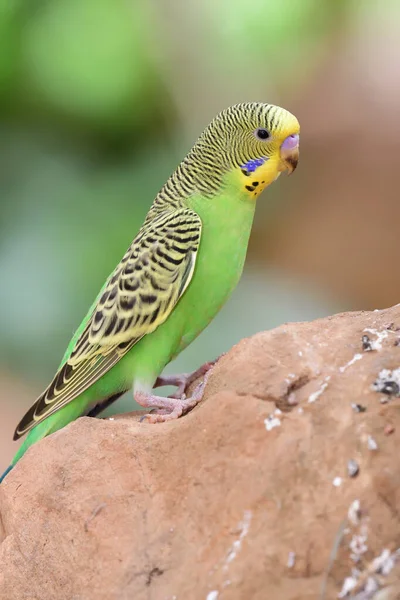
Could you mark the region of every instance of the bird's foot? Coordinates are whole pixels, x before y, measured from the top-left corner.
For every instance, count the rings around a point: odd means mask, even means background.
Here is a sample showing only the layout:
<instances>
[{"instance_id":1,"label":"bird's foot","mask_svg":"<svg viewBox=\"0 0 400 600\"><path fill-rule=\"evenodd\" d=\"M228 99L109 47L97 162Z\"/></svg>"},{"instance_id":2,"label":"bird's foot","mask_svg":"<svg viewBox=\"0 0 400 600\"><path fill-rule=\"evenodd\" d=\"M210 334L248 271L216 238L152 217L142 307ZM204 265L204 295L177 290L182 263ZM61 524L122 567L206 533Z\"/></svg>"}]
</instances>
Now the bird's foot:
<instances>
[{"instance_id":1,"label":"bird's foot","mask_svg":"<svg viewBox=\"0 0 400 600\"><path fill-rule=\"evenodd\" d=\"M197 386L192 395L187 399L184 393L180 398L170 397L167 398L143 392L137 391L134 395L134 399L142 406L154 409L148 414L143 416L140 420L146 419L148 423L158 423L177 419L191 410L201 401L208 378L210 374L211 365L206 372L203 381ZM161 385L167 385L165 383Z\"/></svg>"},{"instance_id":2,"label":"bird's foot","mask_svg":"<svg viewBox=\"0 0 400 600\"><path fill-rule=\"evenodd\" d=\"M174 375L163 375L158 377L153 387L170 386L178 386L175 392L168 397L172 399L182 399L190 385L200 377L202 377L207 374L209 370L213 367L222 355L213 361L205 363L196 370L191 373L185 373Z\"/></svg>"}]
</instances>

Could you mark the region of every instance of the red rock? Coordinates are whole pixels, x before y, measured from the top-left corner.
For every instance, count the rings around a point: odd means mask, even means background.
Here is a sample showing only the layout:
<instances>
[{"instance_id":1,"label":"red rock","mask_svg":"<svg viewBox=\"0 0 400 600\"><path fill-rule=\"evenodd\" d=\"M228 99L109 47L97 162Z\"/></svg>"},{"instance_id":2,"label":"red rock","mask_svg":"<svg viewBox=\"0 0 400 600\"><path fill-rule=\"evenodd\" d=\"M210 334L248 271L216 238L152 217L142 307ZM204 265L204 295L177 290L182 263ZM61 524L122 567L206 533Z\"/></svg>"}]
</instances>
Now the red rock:
<instances>
[{"instance_id":1,"label":"red rock","mask_svg":"<svg viewBox=\"0 0 400 600\"><path fill-rule=\"evenodd\" d=\"M400 531L400 467L396 457L400 441L399 399L391 396L385 405L372 386L382 369L395 370L400 364L400 351L394 331L385 329L388 323L400 324L400 306L380 312L343 314L309 323L288 324L242 341L220 360L210 377L203 402L179 421L155 425L138 422L138 415L123 415L111 420L83 418L32 447L0 487L1 532L0 561L0 598L6 600L129 600L134 599L315 600L325 585L324 599L336 598L355 565L361 572L354 581L354 596L374 585L389 598L397 597L400 576L396 552ZM364 328L374 343L375 350L362 351ZM351 458L359 465L358 477L348 477L348 463ZM390 437L384 434L388 420L395 427ZM363 413L353 409L357 404L367 408Z\"/></svg>"},{"instance_id":2,"label":"red rock","mask_svg":"<svg viewBox=\"0 0 400 600\"><path fill-rule=\"evenodd\" d=\"M393 425L389 423L385 425L385 427L384 431L385 435L389 435L393 433L395 429Z\"/></svg>"}]
</instances>

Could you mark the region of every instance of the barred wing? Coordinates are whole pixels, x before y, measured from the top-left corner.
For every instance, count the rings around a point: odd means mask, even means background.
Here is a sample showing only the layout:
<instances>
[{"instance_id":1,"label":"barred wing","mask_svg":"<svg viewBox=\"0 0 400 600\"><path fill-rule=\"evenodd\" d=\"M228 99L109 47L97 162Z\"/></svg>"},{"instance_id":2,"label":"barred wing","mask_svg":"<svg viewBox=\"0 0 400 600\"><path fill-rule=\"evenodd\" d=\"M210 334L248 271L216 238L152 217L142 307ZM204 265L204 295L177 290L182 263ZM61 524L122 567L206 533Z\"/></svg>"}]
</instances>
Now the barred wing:
<instances>
[{"instance_id":1,"label":"barred wing","mask_svg":"<svg viewBox=\"0 0 400 600\"><path fill-rule=\"evenodd\" d=\"M121 261L112 274L84 330L78 339L69 358L58 371L51 383L19 423L13 438L18 439L41 421L60 409L85 391L110 369L144 336L152 332L165 321L188 286L193 275L201 234L201 219L195 212L185 207L171 212L164 212L144 225Z\"/></svg>"}]
</instances>

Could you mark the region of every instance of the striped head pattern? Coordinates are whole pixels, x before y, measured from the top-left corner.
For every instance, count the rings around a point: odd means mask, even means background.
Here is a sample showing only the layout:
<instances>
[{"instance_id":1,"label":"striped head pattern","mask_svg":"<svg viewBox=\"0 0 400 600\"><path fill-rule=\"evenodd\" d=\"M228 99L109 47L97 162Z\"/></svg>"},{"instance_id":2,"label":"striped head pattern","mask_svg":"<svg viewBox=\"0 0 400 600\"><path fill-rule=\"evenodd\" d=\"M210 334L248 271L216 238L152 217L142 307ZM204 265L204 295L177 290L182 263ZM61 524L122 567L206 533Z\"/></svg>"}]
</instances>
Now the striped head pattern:
<instances>
[{"instance_id":1,"label":"striped head pattern","mask_svg":"<svg viewBox=\"0 0 400 600\"><path fill-rule=\"evenodd\" d=\"M200 193L207 197L211 197L218 193L227 181L227 175L232 174L237 177L237 185L241 186L246 197L255 198L284 171L293 172L297 165L299 153L299 137L300 127L297 118L286 110L274 105L262 103L240 103L232 106L219 113L204 131L188 154L169 179L156 198L154 208L169 202L175 204L195 193Z\"/></svg>"}]
</instances>

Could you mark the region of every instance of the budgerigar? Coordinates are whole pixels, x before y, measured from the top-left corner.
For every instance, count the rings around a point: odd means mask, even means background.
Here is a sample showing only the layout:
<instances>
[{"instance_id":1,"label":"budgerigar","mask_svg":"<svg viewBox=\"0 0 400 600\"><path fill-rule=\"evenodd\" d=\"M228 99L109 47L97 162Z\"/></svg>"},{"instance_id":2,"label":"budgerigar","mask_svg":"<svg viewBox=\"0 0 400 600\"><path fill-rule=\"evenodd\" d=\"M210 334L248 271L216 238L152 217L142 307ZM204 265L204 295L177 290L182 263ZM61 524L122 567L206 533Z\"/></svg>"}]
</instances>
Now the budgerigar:
<instances>
[{"instance_id":1,"label":"budgerigar","mask_svg":"<svg viewBox=\"0 0 400 600\"><path fill-rule=\"evenodd\" d=\"M71 341L53 380L22 419L15 431L14 440L29 432L6 474L31 445L82 415L95 415L133 386L133 397L141 406L154 408L147 418L152 423L176 418L189 411L202 397L201 386L189 399L184 395L189 383L209 369L207 365L187 376L160 377L164 367L198 336L221 308L237 284L243 269L257 198L262 191L284 171L293 172L297 165L299 153L299 122L291 113L279 107L263 103L242 103L227 108L212 121L157 195L138 234L105 284ZM167 398L153 395L152 388L166 384L178 385L177 395Z\"/></svg>"}]
</instances>

